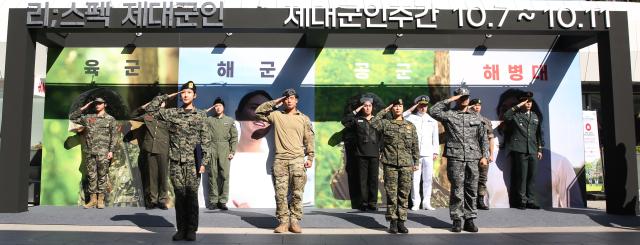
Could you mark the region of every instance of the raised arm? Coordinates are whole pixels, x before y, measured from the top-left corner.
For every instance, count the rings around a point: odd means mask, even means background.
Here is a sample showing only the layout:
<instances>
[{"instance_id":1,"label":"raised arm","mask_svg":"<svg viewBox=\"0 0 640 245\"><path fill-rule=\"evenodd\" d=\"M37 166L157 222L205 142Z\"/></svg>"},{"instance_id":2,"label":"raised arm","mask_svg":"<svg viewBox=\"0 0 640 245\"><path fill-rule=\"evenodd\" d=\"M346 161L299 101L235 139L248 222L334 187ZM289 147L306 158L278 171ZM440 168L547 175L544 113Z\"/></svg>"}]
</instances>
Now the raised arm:
<instances>
[{"instance_id":1,"label":"raised arm","mask_svg":"<svg viewBox=\"0 0 640 245\"><path fill-rule=\"evenodd\" d=\"M430 115L435 119L438 121L442 122L446 120L447 116L447 112L450 106L450 101L448 100L442 100L444 101L440 101L433 105L429 111Z\"/></svg>"},{"instance_id":2,"label":"raised arm","mask_svg":"<svg viewBox=\"0 0 640 245\"><path fill-rule=\"evenodd\" d=\"M82 107L74 111L69 114L69 119L73 122L77 124L79 124L83 126L86 126L86 122L85 121L83 116L82 118L82 112L88 108L93 102L94 101L90 101Z\"/></svg>"},{"instance_id":3,"label":"raised arm","mask_svg":"<svg viewBox=\"0 0 640 245\"><path fill-rule=\"evenodd\" d=\"M256 115L259 120L268 122L272 123L273 118L271 114L276 108L276 104L277 105L281 102L284 97L280 98L262 103L261 105L256 108Z\"/></svg>"},{"instance_id":4,"label":"raised arm","mask_svg":"<svg viewBox=\"0 0 640 245\"><path fill-rule=\"evenodd\" d=\"M518 104L510 108L505 111L503 117L504 117L503 120L508 121L510 121L514 119L515 114L526 102L527 101L523 101Z\"/></svg>"},{"instance_id":5,"label":"raised arm","mask_svg":"<svg viewBox=\"0 0 640 245\"><path fill-rule=\"evenodd\" d=\"M371 119L371 124L376 130L380 130L383 128L386 121L386 119L384 119L384 117L389 111L393 104L391 104L384 109L377 113L375 117Z\"/></svg>"}]
</instances>

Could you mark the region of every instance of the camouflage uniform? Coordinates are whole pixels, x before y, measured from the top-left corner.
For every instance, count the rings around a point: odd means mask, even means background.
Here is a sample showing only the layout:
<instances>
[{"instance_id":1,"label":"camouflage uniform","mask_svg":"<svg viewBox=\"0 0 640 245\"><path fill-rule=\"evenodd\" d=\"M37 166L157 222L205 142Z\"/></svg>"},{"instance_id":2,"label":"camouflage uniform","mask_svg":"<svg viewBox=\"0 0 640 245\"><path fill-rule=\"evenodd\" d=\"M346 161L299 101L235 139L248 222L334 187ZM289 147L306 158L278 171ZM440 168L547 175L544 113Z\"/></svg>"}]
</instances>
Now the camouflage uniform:
<instances>
[{"instance_id":1,"label":"camouflage uniform","mask_svg":"<svg viewBox=\"0 0 640 245\"><path fill-rule=\"evenodd\" d=\"M478 198L483 197L487 195L487 187L486 185L489 166L489 164L485 165L480 164L480 162L478 162L479 171L478 194ZM490 120L482 115L478 114L486 130L485 134L489 143L489 145L494 137L492 125ZM489 150L489 148L486 149Z\"/></svg>"},{"instance_id":2,"label":"camouflage uniform","mask_svg":"<svg viewBox=\"0 0 640 245\"><path fill-rule=\"evenodd\" d=\"M274 186L276 194L276 217L281 224L289 223L290 219L301 220L303 215L302 204L303 193L307 178L304 157L307 156L307 159L313 161L314 155L314 135L310 119L305 115L298 111L292 114L286 114L278 110L273 110L278 100L273 100L261 104L256 110L256 114L259 119L268 122L274 126L275 136L275 143L276 152L273 166ZM288 195L291 185L291 203L288 205Z\"/></svg>"},{"instance_id":3,"label":"camouflage uniform","mask_svg":"<svg viewBox=\"0 0 640 245\"><path fill-rule=\"evenodd\" d=\"M408 200L412 185L413 167L419 162L419 147L416 128L412 123L406 120L401 120L385 119L384 117L387 111L383 110L376 115L372 121L373 126L382 133L382 147L381 162L383 166L384 183L387 200L387 211L385 217L388 221L398 220L403 221L407 221Z\"/></svg>"},{"instance_id":4,"label":"camouflage uniform","mask_svg":"<svg viewBox=\"0 0 640 245\"><path fill-rule=\"evenodd\" d=\"M111 161L107 157L109 152L115 153L115 149L117 142L117 136L118 130L117 121L110 115L105 112L103 115L93 114L82 115L82 110L78 109L69 115L70 120L85 127L85 132L84 137L86 141L86 147L82 148L85 156L87 171L87 178L89 183L88 188L88 193L93 194L103 194L106 192L108 177L108 169Z\"/></svg>"},{"instance_id":5,"label":"camouflage uniform","mask_svg":"<svg viewBox=\"0 0 640 245\"><path fill-rule=\"evenodd\" d=\"M200 180L200 175L196 166L196 162L195 149L198 144L202 145L203 158L202 165L206 166L209 160L210 141L205 122L206 116L205 112L197 109L191 110L186 110L183 108L160 108L160 104L164 101L168 99L168 95L160 95L153 99L146 109L147 111L152 113L157 120L164 121L169 123L169 136L170 140L169 149L169 156L170 160L169 169L170 178L173 185L175 196L176 220L178 231L195 232L198 227L199 210L197 194Z\"/></svg>"},{"instance_id":6,"label":"camouflage uniform","mask_svg":"<svg viewBox=\"0 0 640 245\"><path fill-rule=\"evenodd\" d=\"M233 118L224 115L220 118L216 117L208 117L206 120L211 141L212 149L210 150L211 154L211 158L209 172L209 204L214 205L217 203L225 204L228 200L229 184L229 177L230 161L228 157L229 154L234 154L238 140L238 135Z\"/></svg>"},{"instance_id":7,"label":"camouflage uniform","mask_svg":"<svg viewBox=\"0 0 640 245\"><path fill-rule=\"evenodd\" d=\"M439 121L444 125L446 133L445 152L444 156L447 157L447 175L451 183L450 206L450 216L452 220L473 219L477 217L477 207L478 169L478 161L483 157L488 159L488 142L486 136L486 130L480 117L475 113L463 111L455 109L449 109L451 101L445 100L439 102L432 106L430 113L433 118Z\"/></svg>"}]
</instances>

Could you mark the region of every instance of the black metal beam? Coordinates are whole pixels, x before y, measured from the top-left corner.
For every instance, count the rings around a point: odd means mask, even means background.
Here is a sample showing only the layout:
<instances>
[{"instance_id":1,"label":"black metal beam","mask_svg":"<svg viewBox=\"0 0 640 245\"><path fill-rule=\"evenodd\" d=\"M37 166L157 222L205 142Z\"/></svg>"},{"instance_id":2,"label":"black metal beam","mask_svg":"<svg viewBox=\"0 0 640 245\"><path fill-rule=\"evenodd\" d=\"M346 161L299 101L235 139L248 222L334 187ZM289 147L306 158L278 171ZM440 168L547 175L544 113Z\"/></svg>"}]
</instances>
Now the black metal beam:
<instances>
[{"instance_id":1,"label":"black metal beam","mask_svg":"<svg viewBox=\"0 0 640 245\"><path fill-rule=\"evenodd\" d=\"M635 146L634 106L633 101L628 29L627 12L619 12L611 15L612 28L607 32L598 33L598 51L602 110L604 141L604 181L606 197L606 208L608 213L617 214L636 215L640 213L638 205L639 177Z\"/></svg>"},{"instance_id":2,"label":"black metal beam","mask_svg":"<svg viewBox=\"0 0 640 245\"><path fill-rule=\"evenodd\" d=\"M24 12L10 10L7 40L4 92L1 131L0 158L0 193L0 213L21 212L27 211L28 193L28 175L29 159L34 78L35 50L35 42L25 24L26 18Z\"/></svg>"}]
</instances>

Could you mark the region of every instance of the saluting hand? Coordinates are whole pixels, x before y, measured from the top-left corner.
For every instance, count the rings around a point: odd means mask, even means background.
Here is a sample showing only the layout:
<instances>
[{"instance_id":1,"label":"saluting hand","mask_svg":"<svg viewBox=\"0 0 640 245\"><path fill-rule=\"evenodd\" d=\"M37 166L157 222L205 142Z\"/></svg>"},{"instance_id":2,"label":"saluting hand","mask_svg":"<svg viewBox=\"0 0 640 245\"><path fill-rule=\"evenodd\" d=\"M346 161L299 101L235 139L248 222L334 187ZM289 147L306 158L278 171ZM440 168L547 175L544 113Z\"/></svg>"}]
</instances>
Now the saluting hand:
<instances>
[{"instance_id":1,"label":"saluting hand","mask_svg":"<svg viewBox=\"0 0 640 245\"><path fill-rule=\"evenodd\" d=\"M82 111L86 110L93 102L94 101L91 101L89 102L79 109Z\"/></svg>"},{"instance_id":2,"label":"saluting hand","mask_svg":"<svg viewBox=\"0 0 640 245\"><path fill-rule=\"evenodd\" d=\"M168 95L168 98L172 98L178 95L179 94L183 93L182 89L181 91L176 92Z\"/></svg>"},{"instance_id":3,"label":"saluting hand","mask_svg":"<svg viewBox=\"0 0 640 245\"><path fill-rule=\"evenodd\" d=\"M277 102L275 107L278 108L281 106L282 106L283 102L286 98L287 97L283 96L275 100L277 101Z\"/></svg>"},{"instance_id":4,"label":"saluting hand","mask_svg":"<svg viewBox=\"0 0 640 245\"><path fill-rule=\"evenodd\" d=\"M455 101L462 97L464 95L455 95L451 97L450 96L449 101Z\"/></svg>"},{"instance_id":5,"label":"saluting hand","mask_svg":"<svg viewBox=\"0 0 640 245\"><path fill-rule=\"evenodd\" d=\"M359 113L362 109L364 106L364 104L361 105L357 108L354 110L355 114Z\"/></svg>"},{"instance_id":6,"label":"saluting hand","mask_svg":"<svg viewBox=\"0 0 640 245\"><path fill-rule=\"evenodd\" d=\"M395 104L391 104L389 105L383 110L388 111L394 106L394 105Z\"/></svg>"},{"instance_id":7,"label":"saluting hand","mask_svg":"<svg viewBox=\"0 0 640 245\"><path fill-rule=\"evenodd\" d=\"M408 109L408 111L412 111L415 110L419 103L415 103L413 106Z\"/></svg>"},{"instance_id":8,"label":"saluting hand","mask_svg":"<svg viewBox=\"0 0 640 245\"><path fill-rule=\"evenodd\" d=\"M524 107L524 106L527 102L527 100L525 100L521 102L516 106L519 107Z\"/></svg>"}]
</instances>

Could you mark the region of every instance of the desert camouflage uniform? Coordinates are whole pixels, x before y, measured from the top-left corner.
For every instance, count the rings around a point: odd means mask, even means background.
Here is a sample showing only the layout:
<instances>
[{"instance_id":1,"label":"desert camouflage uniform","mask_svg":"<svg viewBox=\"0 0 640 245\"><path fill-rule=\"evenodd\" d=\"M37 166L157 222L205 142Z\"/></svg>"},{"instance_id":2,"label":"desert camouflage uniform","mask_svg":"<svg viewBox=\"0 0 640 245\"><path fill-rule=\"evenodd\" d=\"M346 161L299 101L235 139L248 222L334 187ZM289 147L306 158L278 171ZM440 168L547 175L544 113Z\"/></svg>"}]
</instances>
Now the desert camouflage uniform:
<instances>
[{"instance_id":1,"label":"desert camouflage uniform","mask_svg":"<svg viewBox=\"0 0 640 245\"><path fill-rule=\"evenodd\" d=\"M304 156L306 155L308 160L313 161L314 155L314 135L310 119L305 115L298 111L292 114L286 114L281 111L274 110L277 100L262 103L256 110L256 114L259 119L268 122L274 126L275 136L275 143L276 152L273 166L274 186L276 194L276 217L281 224L288 223L290 219L301 220L303 214L302 205L304 188L307 179ZM291 203L288 203L288 194L290 189L292 193L291 198Z\"/></svg>"}]
</instances>

